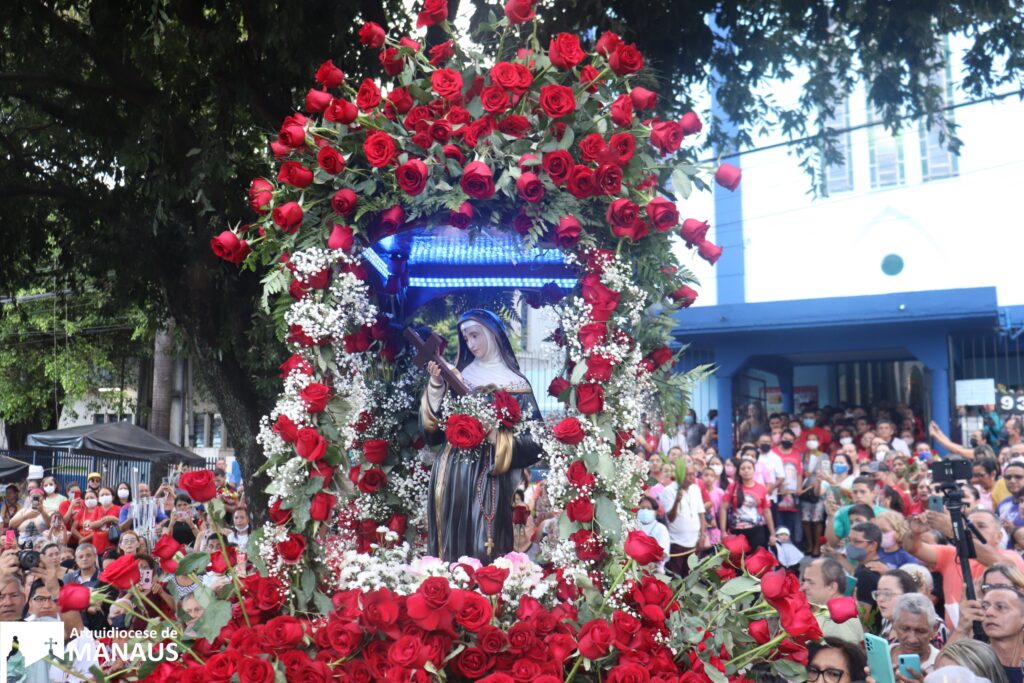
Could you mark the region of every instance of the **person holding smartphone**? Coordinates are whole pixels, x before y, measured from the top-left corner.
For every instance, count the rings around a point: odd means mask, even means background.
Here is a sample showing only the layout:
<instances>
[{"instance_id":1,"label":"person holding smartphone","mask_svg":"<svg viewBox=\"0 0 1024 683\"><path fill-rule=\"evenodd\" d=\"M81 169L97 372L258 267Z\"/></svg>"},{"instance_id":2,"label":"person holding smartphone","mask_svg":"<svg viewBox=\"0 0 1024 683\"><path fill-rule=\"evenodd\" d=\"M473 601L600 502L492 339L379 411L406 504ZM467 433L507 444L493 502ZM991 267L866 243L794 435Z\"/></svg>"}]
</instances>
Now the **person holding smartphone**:
<instances>
[{"instance_id":1,"label":"person holding smartphone","mask_svg":"<svg viewBox=\"0 0 1024 683\"><path fill-rule=\"evenodd\" d=\"M194 511L191 498L186 494L179 494L175 500L174 509L170 516L164 533L169 534L179 543L185 546L193 545L200 533L194 519Z\"/></svg>"},{"instance_id":2,"label":"person holding smartphone","mask_svg":"<svg viewBox=\"0 0 1024 683\"><path fill-rule=\"evenodd\" d=\"M39 488L30 489L25 507L9 521L8 528L18 530L18 543L23 544L33 541L50 527L50 515L42 503L44 492Z\"/></svg>"}]
</instances>

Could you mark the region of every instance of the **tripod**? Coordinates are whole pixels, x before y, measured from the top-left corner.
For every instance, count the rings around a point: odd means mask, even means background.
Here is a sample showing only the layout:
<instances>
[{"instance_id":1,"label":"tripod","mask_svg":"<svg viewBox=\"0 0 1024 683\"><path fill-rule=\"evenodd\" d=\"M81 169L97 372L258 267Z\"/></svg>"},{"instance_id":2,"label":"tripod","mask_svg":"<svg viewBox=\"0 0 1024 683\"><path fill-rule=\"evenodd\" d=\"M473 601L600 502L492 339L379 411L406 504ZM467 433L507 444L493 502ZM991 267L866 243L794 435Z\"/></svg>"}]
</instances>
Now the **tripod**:
<instances>
[{"instance_id":1,"label":"tripod","mask_svg":"<svg viewBox=\"0 0 1024 683\"><path fill-rule=\"evenodd\" d=\"M950 515L956 550L960 566L967 598L972 601L977 600L977 596L972 577L969 560L977 557L972 534L978 537L980 541L985 542L979 532L963 514L963 494L961 488L954 482L942 482L942 489L944 506ZM987 638L980 623L975 620L972 624L974 638L982 642L987 642Z\"/></svg>"}]
</instances>

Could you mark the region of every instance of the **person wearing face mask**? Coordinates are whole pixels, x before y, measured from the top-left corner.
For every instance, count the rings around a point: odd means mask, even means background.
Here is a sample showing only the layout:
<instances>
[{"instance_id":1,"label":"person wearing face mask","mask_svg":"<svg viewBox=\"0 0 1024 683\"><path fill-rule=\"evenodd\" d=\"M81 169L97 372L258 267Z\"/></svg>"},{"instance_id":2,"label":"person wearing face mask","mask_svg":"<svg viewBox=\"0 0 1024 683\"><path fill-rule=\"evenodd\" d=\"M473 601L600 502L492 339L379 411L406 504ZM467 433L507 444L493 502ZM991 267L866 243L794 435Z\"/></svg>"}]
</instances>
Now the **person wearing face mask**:
<instances>
[{"instance_id":1,"label":"person wearing face mask","mask_svg":"<svg viewBox=\"0 0 1024 683\"><path fill-rule=\"evenodd\" d=\"M816 416L815 411L810 410L806 410L802 413L801 422L802 429L796 442L797 448L802 450L806 445L808 441L813 439L817 441L821 450L828 451L832 441L832 433L820 423Z\"/></svg>"},{"instance_id":2,"label":"person wearing face mask","mask_svg":"<svg viewBox=\"0 0 1024 683\"><path fill-rule=\"evenodd\" d=\"M244 551L250 535L249 520L249 516L247 510L243 507L238 507L233 514L233 525L227 537L227 541L235 545L242 551Z\"/></svg>"},{"instance_id":3,"label":"person wearing face mask","mask_svg":"<svg viewBox=\"0 0 1024 683\"><path fill-rule=\"evenodd\" d=\"M151 491L148 484L141 482L137 486L138 502L131 498L129 493L128 503L122 504L119 514L119 523L122 531L126 531L134 528L133 508L137 505L142 506L151 499ZM155 505L155 513L154 524L159 524L168 518L161 505ZM127 491L127 485L123 484L119 486L119 497L120 499L122 487ZM145 532L145 530L136 529L136 531Z\"/></svg>"},{"instance_id":4,"label":"person wearing face mask","mask_svg":"<svg viewBox=\"0 0 1024 683\"><path fill-rule=\"evenodd\" d=\"M879 559L892 569L897 569L906 564L920 564L920 561L903 549L902 542L909 530L908 524L905 517L897 511L887 511L877 516L872 522L882 531L881 545L878 551Z\"/></svg>"},{"instance_id":5,"label":"person wearing face mask","mask_svg":"<svg viewBox=\"0 0 1024 683\"><path fill-rule=\"evenodd\" d=\"M882 533L878 526L871 522L862 522L853 527L846 541L845 548L846 560L856 566L852 575L857 579L856 600L874 610L877 604L874 595L881 575L889 571L889 567L879 559L878 554L882 539Z\"/></svg>"},{"instance_id":6,"label":"person wearing face mask","mask_svg":"<svg viewBox=\"0 0 1024 683\"><path fill-rule=\"evenodd\" d=\"M49 476L42 479L42 488L44 492L43 502L43 506L47 511L51 515L58 511L61 505L66 499L59 491L59 485L54 477Z\"/></svg>"},{"instance_id":7,"label":"person wearing face mask","mask_svg":"<svg viewBox=\"0 0 1024 683\"><path fill-rule=\"evenodd\" d=\"M670 549L670 537L669 532L665 525L657 521L657 512L658 502L650 496L644 496L640 500L637 512L637 528L656 540L663 549L663 557L656 569L661 572L665 572L665 566L669 559Z\"/></svg>"},{"instance_id":8,"label":"person wearing face mask","mask_svg":"<svg viewBox=\"0 0 1024 683\"><path fill-rule=\"evenodd\" d=\"M785 478L785 471L782 460L778 453L774 450L772 437L763 433L758 439L757 444L758 451L755 469L755 481L765 487L768 493L768 498L772 508L773 518L776 511L778 499L778 490Z\"/></svg>"},{"instance_id":9,"label":"person wearing face mask","mask_svg":"<svg viewBox=\"0 0 1024 683\"><path fill-rule=\"evenodd\" d=\"M18 543L22 544L33 541L49 528L50 522L50 516L42 504L43 490L39 488L30 489L24 508L9 521L8 528L18 530Z\"/></svg>"},{"instance_id":10,"label":"person wearing face mask","mask_svg":"<svg viewBox=\"0 0 1024 683\"><path fill-rule=\"evenodd\" d=\"M783 479L778 491L779 496L777 505L776 526L794 530L794 536L792 540L795 545L800 546L802 539L802 530L800 515L800 504L799 499L802 489L801 485L803 480L803 460L800 454L794 447L796 437L791 430L787 429L782 432L782 437L776 451L783 464Z\"/></svg>"},{"instance_id":11,"label":"person wearing face mask","mask_svg":"<svg viewBox=\"0 0 1024 683\"><path fill-rule=\"evenodd\" d=\"M683 418L682 428L685 435L685 439L688 450L694 449L701 444L707 429L704 425L700 424L697 420L695 411L691 408L687 414Z\"/></svg>"},{"instance_id":12,"label":"person wearing face mask","mask_svg":"<svg viewBox=\"0 0 1024 683\"><path fill-rule=\"evenodd\" d=\"M95 546L97 553L101 556L111 545L109 538L109 529L112 524L118 524L120 508L113 503L113 495L112 490L106 487L100 487L98 494L89 489L86 493L84 501L85 509L77 521L79 542L90 542Z\"/></svg>"}]
</instances>

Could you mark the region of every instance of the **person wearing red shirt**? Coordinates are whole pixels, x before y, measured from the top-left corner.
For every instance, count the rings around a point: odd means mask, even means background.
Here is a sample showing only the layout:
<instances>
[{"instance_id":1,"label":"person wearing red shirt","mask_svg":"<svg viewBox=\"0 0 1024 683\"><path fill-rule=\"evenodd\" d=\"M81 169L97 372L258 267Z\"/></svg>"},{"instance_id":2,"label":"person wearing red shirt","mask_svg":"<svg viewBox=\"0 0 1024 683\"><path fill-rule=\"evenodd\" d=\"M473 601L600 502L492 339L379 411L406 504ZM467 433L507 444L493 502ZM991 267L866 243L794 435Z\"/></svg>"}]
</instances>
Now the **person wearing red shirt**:
<instances>
[{"instance_id":1,"label":"person wearing red shirt","mask_svg":"<svg viewBox=\"0 0 1024 683\"><path fill-rule=\"evenodd\" d=\"M79 543L88 542L94 545L98 555L102 556L105 551L112 545L108 538L109 528L113 525L119 523L120 506L113 504L113 494L110 488L101 487L98 495L90 490L85 492L84 505L76 515L74 533Z\"/></svg>"},{"instance_id":2,"label":"person wearing red shirt","mask_svg":"<svg viewBox=\"0 0 1024 683\"><path fill-rule=\"evenodd\" d=\"M819 449L827 452L832 439L832 432L821 425L821 420L817 419L814 411L808 410L803 412L802 421L802 429L800 435L796 441L797 448L802 452L805 448L805 444L809 436L813 435L818 437L819 445Z\"/></svg>"},{"instance_id":3,"label":"person wearing red shirt","mask_svg":"<svg viewBox=\"0 0 1024 683\"><path fill-rule=\"evenodd\" d=\"M752 549L774 545L774 527L767 489L754 481L754 460L744 459L739 465L736 482L729 486L719 511L720 528L727 529L729 533L743 534L748 540Z\"/></svg>"},{"instance_id":4,"label":"person wearing red shirt","mask_svg":"<svg viewBox=\"0 0 1024 683\"><path fill-rule=\"evenodd\" d=\"M781 440L774 451L781 459L785 475L779 487L778 508L778 524L793 530L795 535L794 540L795 544L800 545L802 538L802 529L800 517L799 491L803 480L803 459L800 451L795 448L795 435L789 428L782 432Z\"/></svg>"}]
</instances>

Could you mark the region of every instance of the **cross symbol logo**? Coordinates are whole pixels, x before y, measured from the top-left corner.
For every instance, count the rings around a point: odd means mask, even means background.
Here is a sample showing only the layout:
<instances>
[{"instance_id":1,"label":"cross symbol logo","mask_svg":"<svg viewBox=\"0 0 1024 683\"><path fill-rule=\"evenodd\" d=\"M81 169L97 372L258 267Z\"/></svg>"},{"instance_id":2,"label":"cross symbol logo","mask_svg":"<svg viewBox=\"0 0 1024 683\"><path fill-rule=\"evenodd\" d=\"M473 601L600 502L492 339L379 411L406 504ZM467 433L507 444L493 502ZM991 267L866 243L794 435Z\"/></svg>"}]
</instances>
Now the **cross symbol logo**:
<instances>
[{"instance_id":1,"label":"cross symbol logo","mask_svg":"<svg viewBox=\"0 0 1024 683\"><path fill-rule=\"evenodd\" d=\"M49 655L52 656L53 654L53 646L59 643L56 641L51 637L49 640L45 641L45 644L47 644L49 648Z\"/></svg>"}]
</instances>

